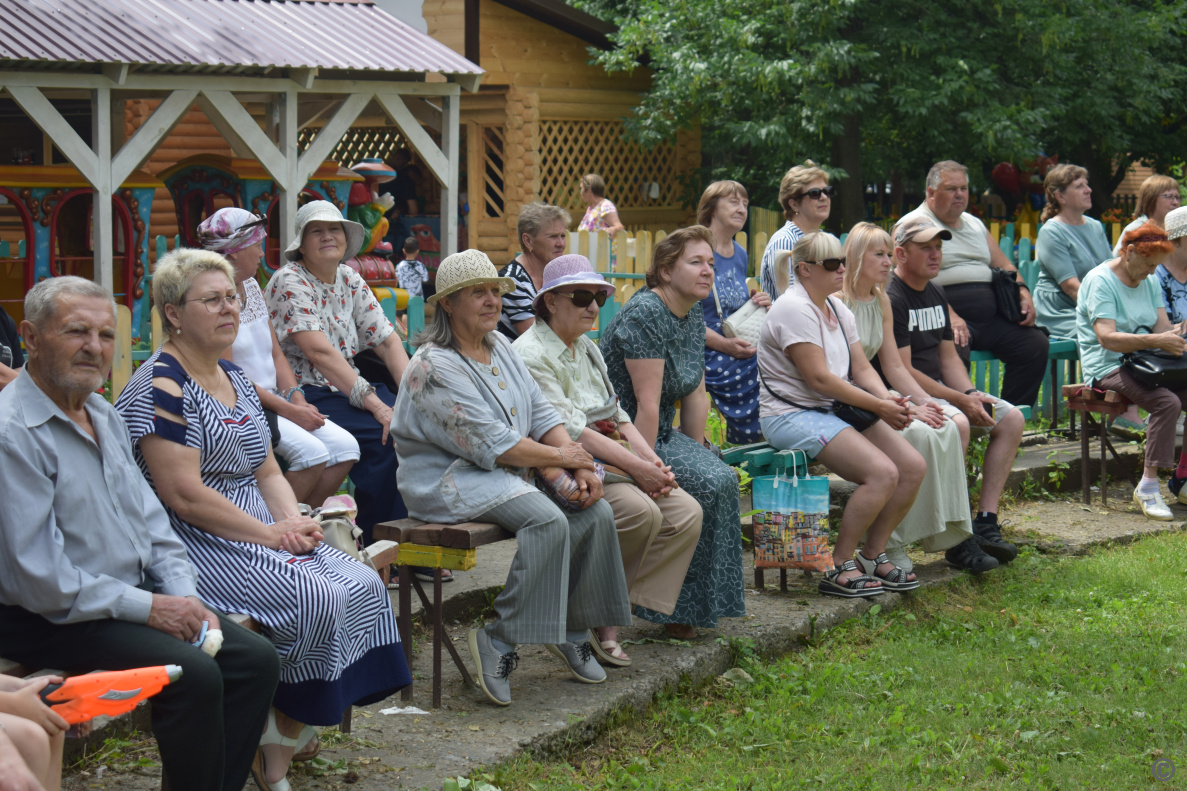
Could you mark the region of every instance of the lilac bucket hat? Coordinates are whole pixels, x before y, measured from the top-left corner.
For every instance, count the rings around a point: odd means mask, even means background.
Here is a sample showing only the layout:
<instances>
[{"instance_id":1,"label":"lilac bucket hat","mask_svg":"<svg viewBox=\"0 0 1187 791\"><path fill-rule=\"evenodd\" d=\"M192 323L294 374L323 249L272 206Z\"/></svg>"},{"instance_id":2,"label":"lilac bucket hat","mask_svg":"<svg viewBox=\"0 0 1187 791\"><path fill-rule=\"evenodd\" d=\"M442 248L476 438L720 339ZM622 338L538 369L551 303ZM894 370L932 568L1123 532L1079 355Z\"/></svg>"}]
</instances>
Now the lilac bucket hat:
<instances>
[{"instance_id":1,"label":"lilac bucket hat","mask_svg":"<svg viewBox=\"0 0 1187 791\"><path fill-rule=\"evenodd\" d=\"M616 288L597 272L587 257L576 254L567 254L556 258L546 265L543 274L543 284L533 301L533 310L538 311L543 295L548 292L564 286L573 285L587 285L614 295Z\"/></svg>"}]
</instances>

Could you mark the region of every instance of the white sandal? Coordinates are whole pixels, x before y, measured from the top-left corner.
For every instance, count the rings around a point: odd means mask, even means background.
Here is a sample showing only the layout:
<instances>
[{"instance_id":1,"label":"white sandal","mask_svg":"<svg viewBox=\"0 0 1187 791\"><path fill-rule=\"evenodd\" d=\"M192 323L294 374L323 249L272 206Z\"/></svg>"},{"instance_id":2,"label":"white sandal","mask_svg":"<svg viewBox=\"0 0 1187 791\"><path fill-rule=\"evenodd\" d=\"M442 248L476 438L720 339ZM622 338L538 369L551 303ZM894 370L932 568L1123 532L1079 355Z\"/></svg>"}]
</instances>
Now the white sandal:
<instances>
[{"instance_id":1,"label":"white sandal","mask_svg":"<svg viewBox=\"0 0 1187 791\"><path fill-rule=\"evenodd\" d=\"M296 747L300 738L287 737L281 734L276 723L275 708L269 710L266 729L261 739L251 766L251 772L254 780L260 791L291 791L287 776L278 781L269 783L266 778L265 760L262 748L266 745L277 745L285 747Z\"/></svg>"},{"instance_id":2,"label":"white sandal","mask_svg":"<svg viewBox=\"0 0 1187 791\"><path fill-rule=\"evenodd\" d=\"M619 667L629 667L633 661L625 653L618 642L613 640L601 640L596 629L589 629L590 644L601 663Z\"/></svg>"}]
</instances>

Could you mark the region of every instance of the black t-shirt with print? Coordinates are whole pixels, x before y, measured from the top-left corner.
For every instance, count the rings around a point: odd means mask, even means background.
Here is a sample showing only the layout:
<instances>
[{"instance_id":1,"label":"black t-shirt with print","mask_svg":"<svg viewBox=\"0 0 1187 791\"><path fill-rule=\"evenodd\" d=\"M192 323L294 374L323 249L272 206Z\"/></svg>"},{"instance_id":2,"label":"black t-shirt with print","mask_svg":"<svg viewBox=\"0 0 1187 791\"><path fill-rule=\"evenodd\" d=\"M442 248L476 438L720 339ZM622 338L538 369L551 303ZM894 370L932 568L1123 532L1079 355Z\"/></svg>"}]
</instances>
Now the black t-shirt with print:
<instances>
[{"instance_id":1,"label":"black t-shirt with print","mask_svg":"<svg viewBox=\"0 0 1187 791\"><path fill-rule=\"evenodd\" d=\"M894 335L896 348L910 345L913 368L937 381L942 381L939 350L942 341L951 341L954 337L950 324L948 304L942 288L929 282L921 292L913 289L893 274L887 286L887 294L891 303Z\"/></svg>"}]
</instances>

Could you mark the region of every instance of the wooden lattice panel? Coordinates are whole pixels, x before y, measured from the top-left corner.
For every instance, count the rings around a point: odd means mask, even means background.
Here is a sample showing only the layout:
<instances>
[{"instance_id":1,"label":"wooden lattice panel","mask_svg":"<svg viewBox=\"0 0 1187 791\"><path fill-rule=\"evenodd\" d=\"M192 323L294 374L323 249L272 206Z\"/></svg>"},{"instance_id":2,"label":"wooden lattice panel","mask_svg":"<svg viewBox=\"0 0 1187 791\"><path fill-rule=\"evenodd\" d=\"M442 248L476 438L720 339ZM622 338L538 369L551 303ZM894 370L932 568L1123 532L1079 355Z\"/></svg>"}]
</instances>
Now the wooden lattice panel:
<instances>
[{"instance_id":1,"label":"wooden lattice panel","mask_svg":"<svg viewBox=\"0 0 1187 791\"><path fill-rule=\"evenodd\" d=\"M397 130L384 127L355 127L348 130L328 158L347 167L367 157L377 157L389 162L396 151L407 146ZM298 150L304 152L319 132L318 128L308 127L298 131Z\"/></svg>"},{"instance_id":2,"label":"wooden lattice panel","mask_svg":"<svg viewBox=\"0 0 1187 791\"><path fill-rule=\"evenodd\" d=\"M496 126L482 126L482 141L483 197L481 218L499 218L504 216L505 208L504 156L505 144L504 129Z\"/></svg>"},{"instance_id":3,"label":"wooden lattice panel","mask_svg":"<svg viewBox=\"0 0 1187 791\"><path fill-rule=\"evenodd\" d=\"M622 209L678 205L680 192L675 145L665 143L648 150L626 139L622 121L572 121L542 120L540 124L541 200L567 208L577 216L583 214L585 207L580 198L579 181L586 173L598 173L606 182L606 197ZM653 192L652 183L658 186Z\"/></svg>"}]
</instances>

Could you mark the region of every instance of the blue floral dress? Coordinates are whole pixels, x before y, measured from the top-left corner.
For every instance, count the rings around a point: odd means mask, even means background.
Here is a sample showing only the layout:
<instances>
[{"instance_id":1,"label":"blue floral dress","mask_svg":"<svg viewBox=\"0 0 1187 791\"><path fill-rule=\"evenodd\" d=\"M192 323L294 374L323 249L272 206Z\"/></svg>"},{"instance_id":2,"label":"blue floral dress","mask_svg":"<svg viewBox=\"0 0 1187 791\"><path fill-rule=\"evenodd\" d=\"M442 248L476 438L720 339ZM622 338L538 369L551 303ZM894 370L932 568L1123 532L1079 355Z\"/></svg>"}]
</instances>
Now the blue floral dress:
<instances>
[{"instance_id":1,"label":"blue floral dress","mask_svg":"<svg viewBox=\"0 0 1187 791\"><path fill-rule=\"evenodd\" d=\"M759 383L757 373L757 354L747 358L736 358L705 346L704 351L705 383L715 405L727 422L727 441L734 444L743 444L762 441L763 437L759 421ZM737 242L733 242L734 254L728 258L715 254L715 286L722 313L727 317L745 305L750 296L746 281L748 258L746 252ZM707 328L721 334L723 318L718 312L716 303L712 294L701 303Z\"/></svg>"},{"instance_id":2,"label":"blue floral dress","mask_svg":"<svg viewBox=\"0 0 1187 791\"><path fill-rule=\"evenodd\" d=\"M702 531L673 614L666 615L636 605L634 613L654 623L673 623L712 628L720 617L739 617L745 614L738 480L733 470L703 446L673 428L677 400L695 391L704 375L704 315L698 302L683 319L675 316L655 293L645 287L636 293L604 330L599 345L605 360L611 382L632 422L637 416L638 404L625 362L629 359L663 359L664 369L659 408L659 429L655 452L672 469L679 484L701 504L704 516Z\"/></svg>"}]
</instances>

